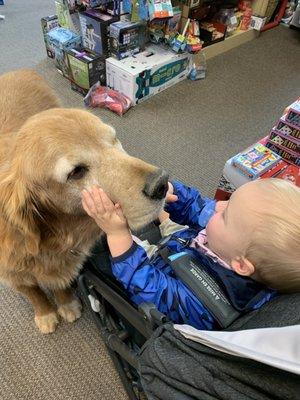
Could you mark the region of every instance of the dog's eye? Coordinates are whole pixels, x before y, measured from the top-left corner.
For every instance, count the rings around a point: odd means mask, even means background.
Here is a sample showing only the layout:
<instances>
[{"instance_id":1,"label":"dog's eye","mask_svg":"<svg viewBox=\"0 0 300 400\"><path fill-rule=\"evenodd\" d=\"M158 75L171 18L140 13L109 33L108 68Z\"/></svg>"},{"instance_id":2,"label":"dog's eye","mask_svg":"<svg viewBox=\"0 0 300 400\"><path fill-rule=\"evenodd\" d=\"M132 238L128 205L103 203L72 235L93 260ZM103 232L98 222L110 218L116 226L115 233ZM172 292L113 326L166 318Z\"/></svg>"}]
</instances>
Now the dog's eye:
<instances>
[{"instance_id":1,"label":"dog's eye","mask_svg":"<svg viewBox=\"0 0 300 400\"><path fill-rule=\"evenodd\" d=\"M88 171L88 167L84 165L78 165L70 172L67 178L69 180L78 180L83 178Z\"/></svg>"}]
</instances>

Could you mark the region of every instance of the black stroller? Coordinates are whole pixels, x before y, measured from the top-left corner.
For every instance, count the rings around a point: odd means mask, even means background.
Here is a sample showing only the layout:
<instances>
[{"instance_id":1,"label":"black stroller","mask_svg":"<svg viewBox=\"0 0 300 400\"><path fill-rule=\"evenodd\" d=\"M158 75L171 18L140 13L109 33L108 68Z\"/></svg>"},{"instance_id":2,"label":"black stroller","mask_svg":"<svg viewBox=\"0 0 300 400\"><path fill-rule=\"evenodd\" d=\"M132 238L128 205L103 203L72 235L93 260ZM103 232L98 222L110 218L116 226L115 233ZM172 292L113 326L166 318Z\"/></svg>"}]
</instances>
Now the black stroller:
<instances>
[{"instance_id":1,"label":"black stroller","mask_svg":"<svg viewBox=\"0 0 300 400\"><path fill-rule=\"evenodd\" d=\"M204 362L212 368L215 361L219 361L219 351L209 349L203 344L193 343L174 330L173 326L162 313L157 310L153 304L143 303L138 307L130 302L124 290L111 274L108 247L104 236L96 245L92 255L86 263L78 279L78 284L80 295L85 303L92 311L94 319L127 392L130 400L151 399L222 399L215 392L215 387L210 395L207 383L204 391L193 388L189 394L188 384L179 389L177 381L170 389L171 377L164 379L165 374L156 373L157 365L149 365L154 362L152 356L163 342L163 336L181 341L180 346L173 348L180 360L184 345L187 349L191 344L193 351L201 353ZM244 378L238 377L238 373L232 373L239 384L243 381L245 388L251 392L251 396L243 396L240 388L230 396L230 388L226 398L241 400L249 398L265 399L298 399L300 395L300 378L292 372L275 368L256 361L244 359L240 364L236 365L236 356L223 353L221 357L225 364L224 370L228 371L228 364L233 372L235 367L239 372L241 364L248 375L253 374L259 382L253 395L253 383L250 378L249 388ZM281 297L269 303L259 311L254 311L239 318L225 329L231 331L261 327L284 326L300 324L299 308L300 304L300 294ZM141 239L146 239L151 243L157 243L161 238L157 224L153 223L138 234ZM206 377L202 370L200 380L210 379L211 371ZM269 376L272 382L269 394L267 389ZM143 379L144 370L148 373L147 379ZM215 373L219 372L221 366L217 365ZM170 356L166 355L165 364L169 361ZM155 375L155 379L149 378L149 373ZM189 350L183 357L188 358ZM202 364L201 357L197 362ZM288 306L289 313L285 313ZM157 363L160 367L161 360ZM191 362L195 362L194 356Z\"/></svg>"}]
</instances>

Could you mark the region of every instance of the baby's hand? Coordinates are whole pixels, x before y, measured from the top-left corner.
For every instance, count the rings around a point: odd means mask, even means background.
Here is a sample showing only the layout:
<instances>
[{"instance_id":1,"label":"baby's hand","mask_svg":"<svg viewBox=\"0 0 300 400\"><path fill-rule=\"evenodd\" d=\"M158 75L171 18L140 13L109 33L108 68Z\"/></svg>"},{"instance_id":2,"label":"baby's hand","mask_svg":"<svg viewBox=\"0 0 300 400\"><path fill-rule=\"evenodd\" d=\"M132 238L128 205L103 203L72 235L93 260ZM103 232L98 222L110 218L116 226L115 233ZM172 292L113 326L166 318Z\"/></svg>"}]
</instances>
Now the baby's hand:
<instances>
[{"instance_id":1,"label":"baby's hand","mask_svg":"<svg viewBox=\"0 0 300 400\"><path fill-rule=\"evenodd\" d=\"M114 204L102 189L94 186L90 191L83 190L82 195L82 204L84 209L90 217L92 217L100 228L108 235L118 235L129 232L128 224L126 219L123 214L120 204Z\"/></svg>"}]
</instances>

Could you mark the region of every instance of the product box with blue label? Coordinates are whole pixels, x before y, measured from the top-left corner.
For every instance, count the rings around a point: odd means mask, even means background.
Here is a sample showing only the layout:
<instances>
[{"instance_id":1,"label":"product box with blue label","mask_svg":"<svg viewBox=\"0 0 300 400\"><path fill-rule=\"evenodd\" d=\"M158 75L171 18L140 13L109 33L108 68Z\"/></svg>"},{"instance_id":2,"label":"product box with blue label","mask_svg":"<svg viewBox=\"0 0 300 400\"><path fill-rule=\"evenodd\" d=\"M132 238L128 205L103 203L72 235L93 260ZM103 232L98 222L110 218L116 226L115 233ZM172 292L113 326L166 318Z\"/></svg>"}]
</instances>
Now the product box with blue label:
<instances>
[{"instance_id":1,"label":"product box with blue label","mask_svg":"<svg viewBox=\"0 0 300 400\"><path fill-rule=\"evenodd\" d=\"M150 97L186 78L190 70L192 62L192 58L191 54L177 54L167 49L153 45L148 47L145 51L134 56L128 57L122 60L118 60L111 57L106 60L106 70L107 86L120 92L129 97L134 105L149 98Z\"/></svg>"},{"instance_id":2,"label":"product box with blue label","mask_svg":"<svg viewBox=\"0 0 300 400\"><path fill-rule=\"evenodd\" d=\"M73 32L69 30L64 28L59 27L51 30L47 35L47 41L50 48L54 53L55 63L57 68L65 77L69 78L70 74L69 65L67 55L67 51L73 48L80 48L81 44L81 37L77 35Z\"/></svg>"}]
</instances>

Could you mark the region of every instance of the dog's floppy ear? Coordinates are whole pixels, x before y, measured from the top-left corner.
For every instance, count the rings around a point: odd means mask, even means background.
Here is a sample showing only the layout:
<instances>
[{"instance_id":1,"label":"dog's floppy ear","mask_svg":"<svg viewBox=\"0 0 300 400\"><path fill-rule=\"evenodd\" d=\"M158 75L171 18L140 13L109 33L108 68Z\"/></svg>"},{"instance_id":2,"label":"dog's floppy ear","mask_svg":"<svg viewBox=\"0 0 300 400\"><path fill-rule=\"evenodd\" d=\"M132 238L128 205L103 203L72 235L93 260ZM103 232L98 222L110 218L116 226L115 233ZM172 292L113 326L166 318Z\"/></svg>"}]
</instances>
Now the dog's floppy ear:
<instances>
[{"instance_id":1,"label":"dog's floppy ear","mask_svg":"<svg viewBox=\"0 0 300 400\"><path fill-rule=\"evenodd\" d=\"M35 256L39 251L40 237L40 233L37 224L37 212L34 199L32 193L21 179L12 175L8 175L0 183L0 205L4 218L13 226L19 229L24 237L24 244L27 252Z\"/></svg>"}]
</instances>

